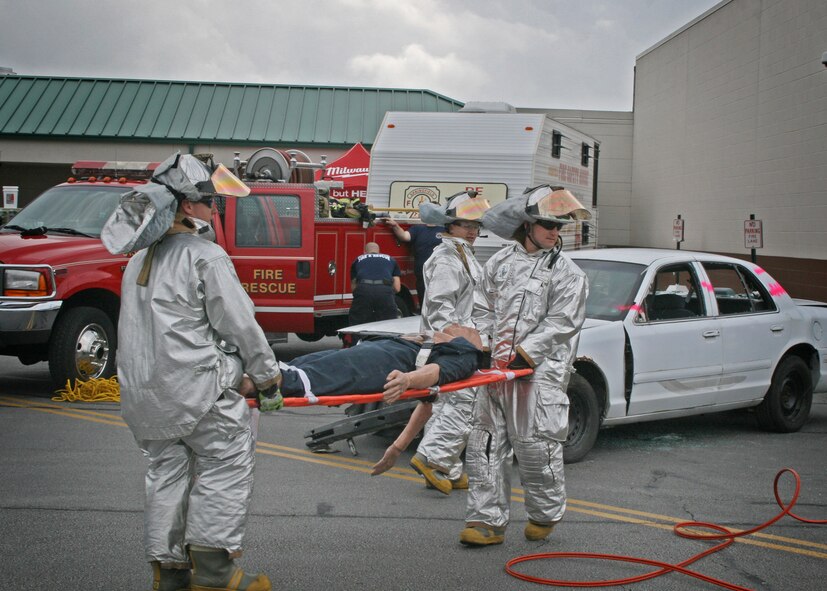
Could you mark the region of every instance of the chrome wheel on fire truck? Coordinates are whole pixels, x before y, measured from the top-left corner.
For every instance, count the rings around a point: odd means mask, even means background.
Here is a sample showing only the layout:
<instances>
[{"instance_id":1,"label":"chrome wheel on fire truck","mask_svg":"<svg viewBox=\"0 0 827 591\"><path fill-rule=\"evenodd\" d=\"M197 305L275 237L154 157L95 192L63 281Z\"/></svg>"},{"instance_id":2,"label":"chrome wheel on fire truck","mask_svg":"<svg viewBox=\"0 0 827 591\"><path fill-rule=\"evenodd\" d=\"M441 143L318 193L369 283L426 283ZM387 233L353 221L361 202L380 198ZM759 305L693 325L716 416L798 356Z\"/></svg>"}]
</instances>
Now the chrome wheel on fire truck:
<instances>
[{"instance_id":1,"label":"chrome wheel on fire truck","mask_svg":"<svg viewBox=\"0 0 827 591\"><path fill-rule=\"evenodd\" d=\"M49 353L49 368L55 387L64 387L67 381L86 380L93 378L110 378L115 372L116 331L112 322L104 311L92 307L77 307L64 312L56 323Z\"/></svg>"}]
</instances>

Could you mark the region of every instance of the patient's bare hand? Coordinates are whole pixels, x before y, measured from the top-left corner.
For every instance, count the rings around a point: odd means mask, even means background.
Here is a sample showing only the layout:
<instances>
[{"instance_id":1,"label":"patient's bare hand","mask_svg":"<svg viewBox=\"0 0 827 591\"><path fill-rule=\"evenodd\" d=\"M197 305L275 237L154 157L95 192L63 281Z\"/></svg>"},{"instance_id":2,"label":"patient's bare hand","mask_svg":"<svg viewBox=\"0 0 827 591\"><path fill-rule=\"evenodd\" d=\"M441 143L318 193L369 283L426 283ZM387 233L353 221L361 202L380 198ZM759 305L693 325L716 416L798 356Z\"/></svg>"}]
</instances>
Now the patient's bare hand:
<instances>
[{"instance_id":1,"label":"patient's bare hand","mask_svg":"<svg viewBox=\"0 0 827 591\"><path fill-rule=\"evenodd\" d=\"M388 404L396 402L400 397L410 386L410 377L405 373L399 370L393 370L387 376L383 394L383 401Z\"/></svg>"},{"instance_id":2,"label":"patient's bare hand","mask_svg":"<svg viewBox=\"0 0 827 591\"><path fill-rule=\"evenodd\" d=\"M245 397L253 397L257 393L257 389L254 383L250 377L245 374L244 375L238 389L239 394Z\"/></svg>"},{"instance_id":3,"label":"patient's bare hand","mask_svg":"<svg viewBox=\"0 0 827 591\"><path fill-rule=\"evenodd\" d=\"M394 466L401 452L401 450L397 448L393 444L387 448L382 458L372 467L371 476L382 474Z\"/></svg>"}]
</instances>

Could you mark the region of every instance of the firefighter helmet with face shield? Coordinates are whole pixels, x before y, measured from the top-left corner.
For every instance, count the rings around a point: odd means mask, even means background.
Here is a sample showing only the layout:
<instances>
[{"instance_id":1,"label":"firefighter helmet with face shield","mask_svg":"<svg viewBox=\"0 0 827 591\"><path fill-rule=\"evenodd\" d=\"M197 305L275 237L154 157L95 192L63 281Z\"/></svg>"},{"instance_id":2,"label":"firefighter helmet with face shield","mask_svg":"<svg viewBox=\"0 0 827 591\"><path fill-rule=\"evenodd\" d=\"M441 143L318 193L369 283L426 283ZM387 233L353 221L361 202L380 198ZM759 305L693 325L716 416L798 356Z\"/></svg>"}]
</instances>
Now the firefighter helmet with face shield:
<instances>
[{"instance_id":1,"label":"firefighter helmet with face shield","mask_svg":"<svg viewBox=\"0 0 827 591\"><path fill-rule=\"evenodd\" d=\"M571 192L561 187L553 187L547 184L526 189L524 193L526 197L525 212L534 222L542 220L563 225L573 223L579 219L589 219L591 215L574 196Z\"/></svg>"},{"instance_id":2,"label":"firefighter helmet with face shield","mask_svg":"<svg viewBox=\"0 0 827 591\"><path fill-rule=\"evenodd\" d=\"M419 206L420 219L426 224L447 226L457 221L466 221L481 222L481 218L491 207L487 199L479 197L477 191L467 190L455 194L447 198L445 204L424 203Z\"/></svg>"}]
</instances>

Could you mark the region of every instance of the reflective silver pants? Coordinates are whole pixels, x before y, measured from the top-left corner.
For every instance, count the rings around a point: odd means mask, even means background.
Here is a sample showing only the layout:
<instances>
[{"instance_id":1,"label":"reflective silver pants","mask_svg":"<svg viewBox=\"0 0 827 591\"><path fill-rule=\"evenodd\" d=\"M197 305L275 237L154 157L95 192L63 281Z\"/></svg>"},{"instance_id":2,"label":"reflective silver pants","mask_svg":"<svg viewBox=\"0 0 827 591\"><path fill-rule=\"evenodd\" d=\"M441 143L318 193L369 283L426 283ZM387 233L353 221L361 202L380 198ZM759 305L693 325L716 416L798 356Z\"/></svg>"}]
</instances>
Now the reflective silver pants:
<instances>
[{"instance_id":1,"label":"reflective silver pants","mask_svg":"<svg viewBox=\"0 0 827 591\"><path fill-rule=\"evenodd\" d=\"M148 461L144 522L144 544L147 561L160 561L165 566L187 565L186 545L193 544L225 549L233 555L238 555L241 551L253 485L254 445L249 409L244 398L232 390L227 390L188 436L172 440L142 440L137 442Z\"/></svg>"},{"instance_id":2,"label":"reflective silver pants","mask_svg":"<svg viewBox=\"0 0 827 591\"><path fill-rule=\"evenodd\" d=\"M424 455L430 465L440 468L452 481L461 477L463 467L461 455L467 444L475 399L475 389L465 389L454 392L441 393L433 404L433 413L425 428L425 433L416 451Z\"/></svg>"},{"instance_id":3,"label":"reflective silver pants","mask_svg":"<svg viewBox=\"0 0 827 591\"><path fill-rule=\"evenodd\" d=\"M469 478L469 491L467 499L466 522L477 522L500 528L506 527L509 521L511 489L512 457L516 456L524 493L526 511L530 520L544 524L561 520L566 508L565 482L561 442L549 437L546 417L552 414L564 413L562 420L567 421L568 406L564 404L536 408L542 398L532 383L514 382L480 388L475 407L471 431L466 452L466 461Z\"/></svg>"}]
</instances>

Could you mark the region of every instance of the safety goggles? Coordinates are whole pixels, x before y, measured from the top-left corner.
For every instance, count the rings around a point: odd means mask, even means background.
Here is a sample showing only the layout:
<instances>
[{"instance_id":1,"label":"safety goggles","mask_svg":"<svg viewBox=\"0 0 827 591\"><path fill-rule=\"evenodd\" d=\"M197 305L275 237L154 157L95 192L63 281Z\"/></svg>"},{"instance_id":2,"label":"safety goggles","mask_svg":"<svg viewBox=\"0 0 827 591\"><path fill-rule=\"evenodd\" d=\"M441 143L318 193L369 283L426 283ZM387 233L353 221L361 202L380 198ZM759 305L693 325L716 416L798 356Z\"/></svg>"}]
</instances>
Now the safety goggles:
<instances>
[{"instance_id":1,"label":"safety goggles","mask_svg":"<svg viewBox=\"0 0 827 591\"><path fill-rule=\"evenodd\" d=\"M548 220L541 219L534 222L539 226L544 229L549 230L560 230L564 224L557 222L555 222Z\"/></svg>"},{"instance_id":2,"label":"safety goggles","mask_svg":"<svg viewBox=\"0 0 827 591\"><path fill-rule=\"evenodd\" d=\"M206 196L201 199L196 202L196 203L200 203L204 205L209 208L212 208L214 200L214 196Z\"/></svg>"},{"instance_id":3,"label":"safety goggles","mask_svg":"<svg viewBox=\"0 0 827 591\"><path fill-rule=\"evenodd\" d=\"M469 231L474 230L479 231L482 225L478 222L470 221L461 220L463 221L457 221L452 224L457 226L465 230Z\"/></svg>"}]
</instances>

